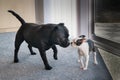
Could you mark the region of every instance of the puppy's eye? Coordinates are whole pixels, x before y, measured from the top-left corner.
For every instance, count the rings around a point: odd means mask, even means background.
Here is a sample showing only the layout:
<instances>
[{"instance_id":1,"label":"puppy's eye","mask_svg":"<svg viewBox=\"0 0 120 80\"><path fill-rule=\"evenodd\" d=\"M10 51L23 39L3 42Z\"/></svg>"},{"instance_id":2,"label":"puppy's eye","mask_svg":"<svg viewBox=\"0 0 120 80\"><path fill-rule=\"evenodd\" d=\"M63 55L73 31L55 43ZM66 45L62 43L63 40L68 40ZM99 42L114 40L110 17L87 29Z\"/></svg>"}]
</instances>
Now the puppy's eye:
<instances>
[{"instance_id":1,"label":"puppy's eye","mask_svg":"<svg viewBox=\"0 0 120 80\"><path fill-rule=\"evenodd\" d=\"M81 38L80 40L79 38L76 42L77 43L75 44L79 46L82 42Z\"/></svg>"},{"instance_id":2,"label":"puppy's eye","mask_svg":"<svg viewBox=\"0 0 120 80\"><path fill-rule=\"evenodd\" d=\"M75 44L76 44L76 42L72 42Z\"/></svg>"}]
</instances>

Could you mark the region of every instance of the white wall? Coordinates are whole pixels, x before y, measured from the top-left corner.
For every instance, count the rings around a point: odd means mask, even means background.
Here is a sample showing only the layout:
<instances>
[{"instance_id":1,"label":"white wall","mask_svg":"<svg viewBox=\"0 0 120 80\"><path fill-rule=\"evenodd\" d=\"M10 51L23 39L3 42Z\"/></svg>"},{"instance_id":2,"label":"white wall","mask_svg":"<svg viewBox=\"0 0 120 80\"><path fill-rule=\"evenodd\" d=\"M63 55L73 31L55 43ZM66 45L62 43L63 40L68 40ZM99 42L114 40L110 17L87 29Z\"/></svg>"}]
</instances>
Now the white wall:
<instances>
[{"instance_id":1,"label":"white wall","mask_svg":"<svg viewBox=\"0 0 120 80\"><path fill-rule=\"evenodd\" d=\"M7 12L9 10L13 10L19 14L19 15L25 19L25 21L30 22L35 22L35 0L0 0L0 32L8 32L15 31L22 25L20 23L14 16Z\"/></svg>"},{"instance_id":2,"label":"white wall","mask_svg":"<svg viewBox=\"0 0 120 80\"><path fill-rule=\"evenodd\" d=\"M44 0L44 23L51 23L52 22L51 17L52 17L51 14L51 5L52 7L51 1L53 0Z\"/></svg>"},{"instance_id":3,"label":"white wall","mask_svg":"<svg viewBox=\"0 0 120 80\"><path fill-rule=\"evenodd\" d=\"M85 36L89 37L89 0L80 0L80 34L87 35Z\"/></svg>"},{"instance_id":4,"label":"white wall","mask_svg":"<svg viewBox=\"0 0 120 80\"><path fill-rule=\"evenodd\" d=\"M77 15L76 11L77 13L76 8L77 10L76 1L78 0L44 0L44 23L61 23L61 22L65 23L66 26L69 30L71 38L72 37L76 36L77 34L77 17L76 19Z\"/></svg>"},{"instance_id":5,"label":"white wall","mask_svg":"<svg viewBox=\"0 0 120 80\"><path fill-rule=\"evenodd\" d=\"M45 0L35 0L35 10L36 22L38 24L40 24L44 23L44 6L43 1Z\"/></svg>"}]
</instances>

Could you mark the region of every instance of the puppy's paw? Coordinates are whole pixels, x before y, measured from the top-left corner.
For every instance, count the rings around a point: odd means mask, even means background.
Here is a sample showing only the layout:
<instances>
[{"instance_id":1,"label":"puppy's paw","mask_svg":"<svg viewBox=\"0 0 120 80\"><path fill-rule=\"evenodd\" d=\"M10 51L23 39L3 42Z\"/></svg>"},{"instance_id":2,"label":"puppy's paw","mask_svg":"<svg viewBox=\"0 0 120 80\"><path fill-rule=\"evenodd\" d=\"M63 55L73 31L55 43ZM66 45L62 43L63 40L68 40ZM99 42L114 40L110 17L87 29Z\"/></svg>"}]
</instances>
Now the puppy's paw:
<instances>
[{"instance_id":1,"label":"puppy's paw","mask_svg":"<svg viewBox=\"0 0 120 80\"><path fill-rule=\"evenodd\" d=\"M87 68L83 68L83 70L87 70Z\"/></svg>"},{"instance_id":2,"label":"puppy's paw","mask_svg":"<svg viewBox=\"0 0 120 80\"><path fill-rule=\"evenodd\" d=\"M51 70L53 68L50 66L46 66L45 69L47 70Z\"/></svg>"},{"instance_id":3,"label":"puppy's paw","mask_svg":"<svg viewBox=\"0 0 120 80\"><path fill-rule=\"evenodd\" d=\"M99 63L97 61L93 63L96 65Z\"/></svg>"},{"instance_id":4,"label":"puppy's paw","mask_svg":"<svg viewBox=\"0 0 120 80\"><path fill-rule=\"evenodd\" d=\"M79 62L80 62L79 58L78 61Z\"/></svg>"},{"instance_id":5,"label":"puppy's paw","mask_svg":"<svg viewBox=\"0 0 120 80\"><path fill-rule=\"evenodd\" d=\"M84 68L85 67L81 67L79 68L83 70Z\"/></svg>"}]
</instances>

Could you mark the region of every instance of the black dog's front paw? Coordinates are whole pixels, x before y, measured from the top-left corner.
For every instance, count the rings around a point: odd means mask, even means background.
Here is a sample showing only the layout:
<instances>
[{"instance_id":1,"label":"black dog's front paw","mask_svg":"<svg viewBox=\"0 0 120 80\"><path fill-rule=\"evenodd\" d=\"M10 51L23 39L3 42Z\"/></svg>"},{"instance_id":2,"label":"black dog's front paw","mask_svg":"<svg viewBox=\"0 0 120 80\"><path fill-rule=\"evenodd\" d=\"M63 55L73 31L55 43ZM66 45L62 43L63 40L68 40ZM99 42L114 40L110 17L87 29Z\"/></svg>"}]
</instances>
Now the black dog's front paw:
<instances>
[{"instance_id":1,"label":"black dog's front paw","mask_svg":"<svg viewBox=\"0 0 120 80\"><path fill-rule=\"evenodd\" d=\"M20 61L18 59L14 59L14 63L18 63Z\"/></svg>"},{"instance_id":2,"label":"black dog's front paw","mask_svg":"<svg viewBox=\"0 0 120 80\"><path fill-rule=\"evenodd\" d=\"M57 56L54 56L54 59L57 60L58 60Z\"/></svg>"},{"instance_id":3,"label":"black dog's front paw","mask_svg":"<svg viewBox=\"0 0 120 80\"><path fill-rule=\"evenodd\" d=\"M53 56L55 60L58 60L57 55L55 52Z\"/></svg>"},{"instance_id":4,"label":"black dog's front paw","mask_svg":"<svg viewBox=\"0 0 120 80\"><path fill-rule=\"evenodd\" d=\"M50 66L45 67L46 70L51 70L53 68Z\"/></svg>"},{"instance_id":5,"label":"black dog's front paw","mask_svg":"<svg viewBox=\"0 0 120 80\"><path fill-rule=\"evenodd\" d=\"M36 55L36 53L34 52L32 53L30 54L32 55Z\"/></svg>"}]
</instances>

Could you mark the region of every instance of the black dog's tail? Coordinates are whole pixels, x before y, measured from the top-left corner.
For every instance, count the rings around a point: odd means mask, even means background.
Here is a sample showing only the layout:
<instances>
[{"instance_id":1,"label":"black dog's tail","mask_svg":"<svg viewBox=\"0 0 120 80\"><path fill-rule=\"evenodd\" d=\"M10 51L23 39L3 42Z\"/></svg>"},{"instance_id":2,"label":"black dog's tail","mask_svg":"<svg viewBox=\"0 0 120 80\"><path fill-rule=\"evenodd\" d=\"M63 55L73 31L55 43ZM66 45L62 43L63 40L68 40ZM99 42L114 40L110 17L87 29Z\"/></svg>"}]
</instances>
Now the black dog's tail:
<instances>
[{"instance_id":1,"label":"black dog's tail","mask_svg":"<svg viewBox=\"0 0 120 80\"><path fill-rule=\"evenodd\" d=\"M8 12L12 13L21 23L22 25L26 23L25 22L18 14L11 10L8 10Z\"/></svg>"}]
</instances>

